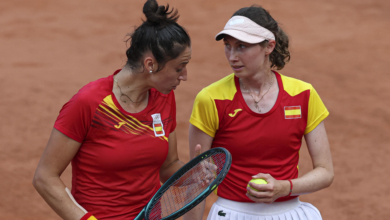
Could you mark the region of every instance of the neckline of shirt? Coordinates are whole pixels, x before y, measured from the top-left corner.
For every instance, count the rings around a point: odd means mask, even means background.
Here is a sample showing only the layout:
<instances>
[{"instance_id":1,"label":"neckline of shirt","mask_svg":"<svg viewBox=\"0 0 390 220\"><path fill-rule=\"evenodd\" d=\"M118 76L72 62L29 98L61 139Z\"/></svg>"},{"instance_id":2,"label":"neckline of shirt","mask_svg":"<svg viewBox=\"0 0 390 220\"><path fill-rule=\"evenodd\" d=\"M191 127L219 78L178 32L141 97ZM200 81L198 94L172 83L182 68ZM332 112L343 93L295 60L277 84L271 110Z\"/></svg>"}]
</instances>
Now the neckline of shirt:
<instances>
[{"instance_id":1,"label":"neckline of shirt","mask_svg":"<svg viewBox=\"0 0 390 220\"><path fill-rule=\"evenodd\" d=\"M120 72L121 69L117 69L113 74L109 76L109 85L111 97L115 105L122 113L133 116L140 115L144 114L146 112L151 108L152 98L152 89L149 90L148 103L146 107L141 111L137 113L131 113L127 111L121 106L112 90L113 90L114 78L115 75Z\"/></svg>"},{"instance_id":2,"label":"neckline of shirt","mask_svg":"<svg viewBox=\"0 0 390 220\"><path fill-rule=\"evenodd\" d=\"M256 117L266 117L270 115L276 110L280 103L282 97L283 85L280 74L278 72L274 71L271 71L275 74L276 78L279 88L278 96L276 101L271 110L265 113L257 113L251 110L245 101L242 94L238 77L234 76L235 86L239 96L239 99L245 110L247 112L252 115Z\"/></svg>"}]
</instances>

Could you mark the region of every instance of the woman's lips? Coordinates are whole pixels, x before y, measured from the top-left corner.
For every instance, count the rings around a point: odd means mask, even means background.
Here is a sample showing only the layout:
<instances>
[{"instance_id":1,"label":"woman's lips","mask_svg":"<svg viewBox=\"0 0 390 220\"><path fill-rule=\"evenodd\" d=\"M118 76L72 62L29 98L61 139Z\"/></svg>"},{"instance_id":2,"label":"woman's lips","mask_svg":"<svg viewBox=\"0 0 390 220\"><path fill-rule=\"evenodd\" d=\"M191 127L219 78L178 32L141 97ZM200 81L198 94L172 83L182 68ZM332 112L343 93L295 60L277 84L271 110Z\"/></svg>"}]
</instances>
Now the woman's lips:
<instances>
[{"instance_id":1,"label":"woman's lips","mask_svg":"<svg viewBox=\"0 0 390 220\"><path fill-rule=\"evenodd\" d=\"M245 67L243 66L232 66L232 69L235 71L239 71L243 69Z\"/></svg>"}]
</instances>

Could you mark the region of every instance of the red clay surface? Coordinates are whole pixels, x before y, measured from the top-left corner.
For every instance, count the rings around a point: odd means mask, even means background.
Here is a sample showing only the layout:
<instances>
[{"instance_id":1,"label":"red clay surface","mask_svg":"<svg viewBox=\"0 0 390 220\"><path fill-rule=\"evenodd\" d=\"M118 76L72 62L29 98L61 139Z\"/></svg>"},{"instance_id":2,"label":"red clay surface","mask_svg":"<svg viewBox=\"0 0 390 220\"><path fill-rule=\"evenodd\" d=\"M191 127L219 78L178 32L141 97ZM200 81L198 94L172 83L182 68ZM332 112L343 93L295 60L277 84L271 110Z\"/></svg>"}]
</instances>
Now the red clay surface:
<instances>
[{"instance_id":1,"label":"red clay surface","mask_svg":"<svg viewBox=\"0 0 390 220\"><path fill-rule=\"evenodd\" d=\"M335 180L330 188L308 195L301 196L301 200L310 202L320 209L324 219L386 219L390 215L388 178L390 147L390 100L389 53L390 1L381 0L275 1L194 0L190 1L168 0L170 4L178 9L181 16L179 21L190 33L193 43L193 56L188 68L189 80L182 83L176 92L178 112L177 116L178 124L177 130L180 158L188 162L188 121L195 96L202 88L232 72L225 60L222 43L213 41L215 34L221 30L230 16L239 8L255 3L262 4L278 20L291 39L291 62L280 73L312 83L331 113L326 122L335 168ZM0 134L0 219L27 220L60 219L36 192L31 183L35 169L48 139L54 122L62 105L86 83L110 74L124 64L126 46L123 40L126 34L141 23L143 1L97 0L59 0L55 1L45 0L24 1L20 0L1 0L0 5L0 94L0 115L2 123ZM311 163L305 146L302 146L301 174L311 169ZM70 188L70 171L68 167L62 177ZM216 197L211 195L207 201L208 209Z\"/></svg>"}]
</instances>

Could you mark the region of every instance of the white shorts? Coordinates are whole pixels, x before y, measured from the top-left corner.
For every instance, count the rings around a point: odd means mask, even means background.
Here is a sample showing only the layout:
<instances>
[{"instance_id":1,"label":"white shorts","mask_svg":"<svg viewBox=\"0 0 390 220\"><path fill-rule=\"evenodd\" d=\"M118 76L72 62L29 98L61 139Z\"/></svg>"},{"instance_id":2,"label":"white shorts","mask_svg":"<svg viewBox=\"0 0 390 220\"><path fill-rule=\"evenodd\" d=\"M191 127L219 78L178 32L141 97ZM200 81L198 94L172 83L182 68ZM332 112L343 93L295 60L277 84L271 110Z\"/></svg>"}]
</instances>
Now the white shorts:
<instances>
[{"instance_id":1,"label":"white shorts","mask_svg":"<svg viewBox=\"0 0 390 220\"><path fill-rule=\"evenodd\" d=\"M297 198L288 201L280 202L275 202L270 204L260 203L248 203L238 202L221 198L219 197L212 207L208 216L207 220L323 220L318 209L309 203L302 202Z\"/></svg>"}]
</instances>

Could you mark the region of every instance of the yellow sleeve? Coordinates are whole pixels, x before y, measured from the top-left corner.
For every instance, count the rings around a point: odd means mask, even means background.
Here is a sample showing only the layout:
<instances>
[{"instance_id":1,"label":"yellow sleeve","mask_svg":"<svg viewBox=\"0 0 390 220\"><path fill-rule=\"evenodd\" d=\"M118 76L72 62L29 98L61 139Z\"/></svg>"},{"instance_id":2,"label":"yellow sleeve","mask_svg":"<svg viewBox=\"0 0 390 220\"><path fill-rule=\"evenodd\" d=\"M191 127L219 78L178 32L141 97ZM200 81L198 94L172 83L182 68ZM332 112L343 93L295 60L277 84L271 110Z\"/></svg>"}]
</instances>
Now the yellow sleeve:
<instances>
[{"instance_id":1,"label":"yellow sleeve","mask_svg":"<svg viewBox=\"0 0 390 220\"><path fill-rule=\"evenodd\" d=\"M309 133L317 127L319 123L321 123L329 114L328 110L327 109L316 91L312 86L310 89L310 95L308 109L308 116L306 129L304 134L308 134Z\"/></svg>"},{"instance_id":2,"label":"yellow sleeve","mask_svg":"<svg viewBox=\"0 0 390 220\"><path fill-rule=\"evenodd\" d=\"M190 123L198 128L210 136L214 137L217 130L218 130L219 126L218 112L214 101L207 90L208 89L204 89L200 92L199 92L194 102L192 113L190 119Z\"/></svg>"}]
</instances>

